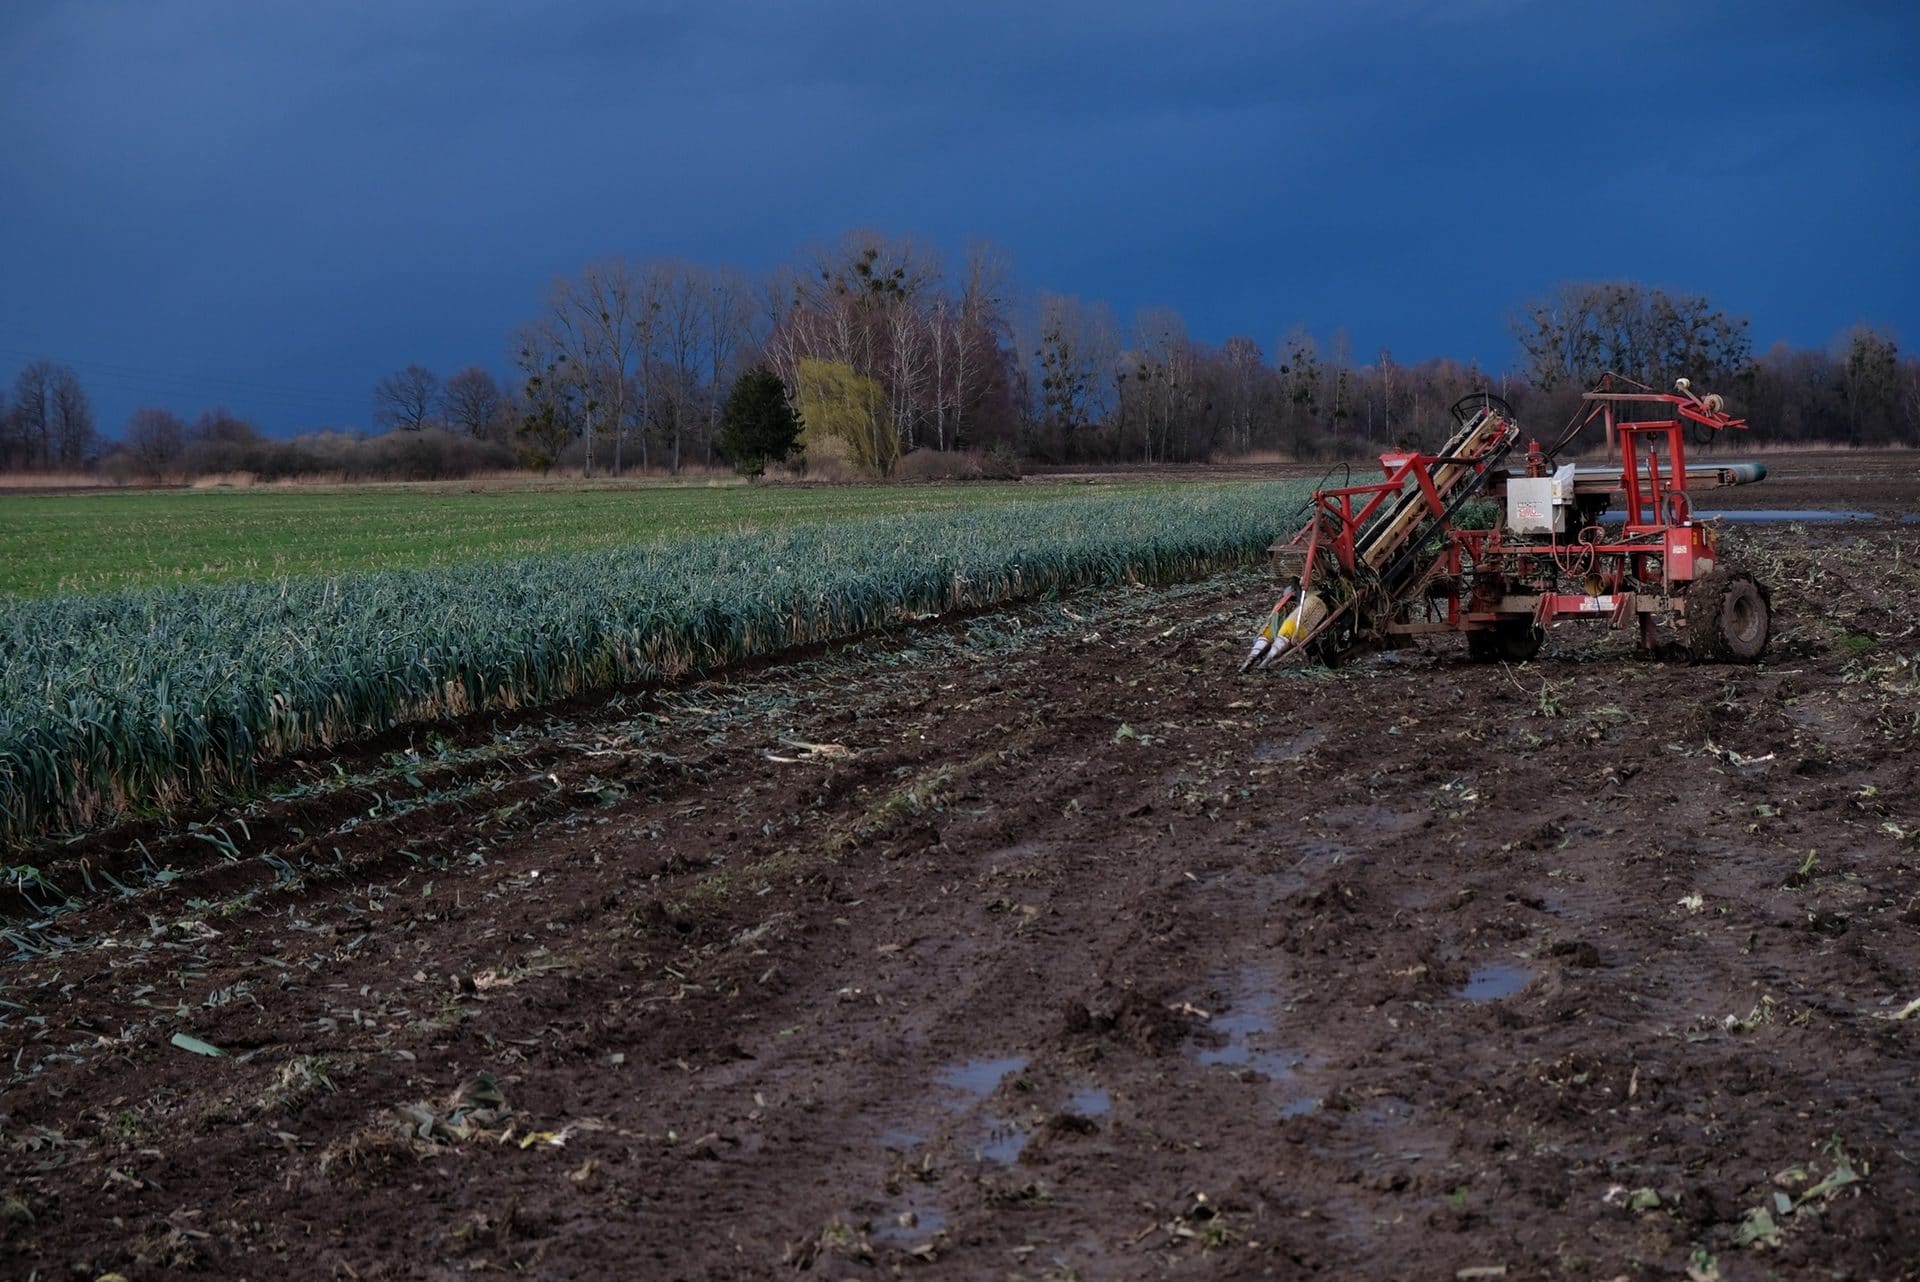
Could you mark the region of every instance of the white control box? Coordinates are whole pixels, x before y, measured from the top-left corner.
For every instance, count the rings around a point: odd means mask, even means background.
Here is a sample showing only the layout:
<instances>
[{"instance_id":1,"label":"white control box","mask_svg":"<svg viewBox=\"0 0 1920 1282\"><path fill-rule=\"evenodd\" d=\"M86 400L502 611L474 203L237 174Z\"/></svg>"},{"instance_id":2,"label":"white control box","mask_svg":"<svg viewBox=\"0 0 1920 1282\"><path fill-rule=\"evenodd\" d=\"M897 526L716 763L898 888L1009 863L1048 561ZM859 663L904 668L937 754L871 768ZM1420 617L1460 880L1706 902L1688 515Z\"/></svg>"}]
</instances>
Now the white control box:
<instances>
[{"instance_id":1,"label":"white control box","mask_svg":"<svg viewBox=\"0 0 1920 1282\"><path fill-rule=\"evenodd\" d=\"M1555 482L1553 477L1534 478L1508 478L1506 526L1513 534L1538 536L1559 532L1564 521L1563 509L1555 503Z\"/></svg>"}]
</instances>

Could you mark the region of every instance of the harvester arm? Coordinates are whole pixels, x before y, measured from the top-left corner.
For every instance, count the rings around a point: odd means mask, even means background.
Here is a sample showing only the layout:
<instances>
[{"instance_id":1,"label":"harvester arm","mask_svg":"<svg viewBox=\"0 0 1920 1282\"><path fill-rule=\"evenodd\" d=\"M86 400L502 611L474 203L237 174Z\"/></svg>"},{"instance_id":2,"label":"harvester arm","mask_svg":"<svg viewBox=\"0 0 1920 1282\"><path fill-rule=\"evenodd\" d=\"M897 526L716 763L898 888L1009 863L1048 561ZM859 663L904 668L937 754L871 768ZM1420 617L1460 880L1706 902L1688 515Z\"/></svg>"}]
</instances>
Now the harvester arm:
<instances>
[{"instance_id":1,"label":"harvester arm","mask_svg":"<svg viewBox=\"0 0 1920 1282\"><path fill-rule=\"evenodd\" d=\"M1515 432L1508 421L1487 409L1466 424L1443 450L1431 473L1434 489L1443 504L1451 508L1478 488L1486 473L1481 466L1503 455ZM1369 528L1356 547L1358 560L1378 572L1434 517L1418 485L1405 489L1392 515ZM1465 493L1457 493L1464 482L1469 485Z\"/></svg>"},{"instance_id":2,"label":"harvester arm","mask_svg":"<svg viewBox=\"0 0 1920 1282\"><path fill-rule=\"evenodd\" d=\"M1436 457L1400 471L1399 492L1386 512L1372 517L1353 542L1354 569L1363 571L1392 591L1403 576L1410 549L1417 547L1435 521L1444 520L1484 482L1487 468L1506 453L1518 430L1503 416L1487 406L1465 421ZM1354 608L1354 592L1342 593L1337 601L1313 586L1314 556L1309 555L1301 583L1280 599L1259 630L1241 670L1254 666L1266 667L1309 644ZM1329 509L1317 494L1314 513L1302 534L1308 538L1310 553ZM1437 516L1417 473L1422 473L1444 513Z\"/></svg>"}]
</instances>

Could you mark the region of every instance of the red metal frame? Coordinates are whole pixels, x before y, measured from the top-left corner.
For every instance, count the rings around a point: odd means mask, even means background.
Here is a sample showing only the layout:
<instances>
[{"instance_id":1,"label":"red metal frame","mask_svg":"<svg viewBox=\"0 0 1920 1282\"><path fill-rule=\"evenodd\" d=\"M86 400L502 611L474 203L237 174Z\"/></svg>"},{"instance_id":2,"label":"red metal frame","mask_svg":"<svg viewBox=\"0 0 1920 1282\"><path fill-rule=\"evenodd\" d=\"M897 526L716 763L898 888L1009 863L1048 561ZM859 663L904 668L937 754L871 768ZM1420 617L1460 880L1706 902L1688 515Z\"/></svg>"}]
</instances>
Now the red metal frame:
<instances>
[{"instance_id":1,"label":"red metal frame","mask_svg":"<svg viewBox=\"0 0 1920 1282\"><path fill-rule=\"evenodd\" d=\"M1746 428L1745 421L1726 414L1717 401L1682 392L1612 391L1610 378L1584 397L1591 406L1580 427L1602 418L1609 447L1617 449L1625 508L1618 538L1609 539L1598 525L1548 536L1544 542L1512 536L1499 526L1485 530L1446 529L1447 544L1417 589L1426 619L1383 622L1396 631L1475 630L1528 616L1543 627L1562 617L1605 618L1619 628L1638 617L1644 644L1652 645L1655 614L1675 606L1673 590L1712 569L1718 548L1712 528L1695 523L1687 490L1685 429L1690 422L1715 431ZM1446 507L1433 476L1436 466L1465 464L1484 471L1491 448L1469 457L1397 452L1381 455L1382 482L1317 490L1311 520L1294 542L1306 539L1299 591L1310 588L1323 545L1347 576L1359 577L1356 541L1385 504L1398 499L1411 480L1432 517L1444 520ZM1672 416L1655 420L1619 420L1614 409L1621 404L1657 404L1670 407ZM1535 567L1548 559L1563 578L1581 580L1586 592L1555 591L1550 577ZM1536 444L1527 455L1530 475L1544 475L1545 462ZM1405 600L1391 603L1393 615L1412 606ZM1524 613L1511 608L1518 601L1529 602ZM1463 585L1470 580L1474 587L1463 601ZM1642 587L1629 591L1629 578Z\"/></svg>"},{"instance_id":2,"label":"red metal frame","mask_svg":"<svg viewBox=\"0 0 1920 1282\"><path fill-rule=\"evenodd\" d=\"M1378 456L1386 479L1376 483L1331 488L1314 492L1315 513L1304 532L1308 535L1301 581L1303 591L1311 582L1328 517L1334 529L1328 541L1335 560L1348 575L1358 572L1356 540L1387 501L1398 499L1410 478L1421 494L1431 515L1443 517L1445 508L1431 471L1437 465L1484 467L1486 451L1470 456L1448 456L1400 451ZM1355 510L1356 498L1366 500Z\"/></svg>"}]
</instances>

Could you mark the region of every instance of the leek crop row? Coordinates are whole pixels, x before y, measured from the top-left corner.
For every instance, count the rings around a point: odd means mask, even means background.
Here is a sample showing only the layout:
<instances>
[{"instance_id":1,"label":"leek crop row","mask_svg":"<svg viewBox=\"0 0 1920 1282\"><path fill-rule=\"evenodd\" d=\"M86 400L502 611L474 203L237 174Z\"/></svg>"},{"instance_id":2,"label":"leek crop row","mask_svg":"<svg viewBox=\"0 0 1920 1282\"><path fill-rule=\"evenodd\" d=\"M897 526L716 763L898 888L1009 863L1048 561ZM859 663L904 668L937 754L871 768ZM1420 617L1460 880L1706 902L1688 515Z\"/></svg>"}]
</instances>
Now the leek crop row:
<instances>
[{"instance_id":1,"label":"leek crop row","mask_svg":"<svg viewBox=\"0 0 1920 1282\"><path fill-rule=\"evenodd\" d=\"M529 705L587 690L667 677L881 628L913 617L1091 585L1177 578L1257 555L1300 503L1301 485L1192 486L964 512L893 516L467 566L0 601L0 836L12 841L102 822L134 806L163 806L247 781L260 761L423 719Z\"/></svg>"}]
</instances>

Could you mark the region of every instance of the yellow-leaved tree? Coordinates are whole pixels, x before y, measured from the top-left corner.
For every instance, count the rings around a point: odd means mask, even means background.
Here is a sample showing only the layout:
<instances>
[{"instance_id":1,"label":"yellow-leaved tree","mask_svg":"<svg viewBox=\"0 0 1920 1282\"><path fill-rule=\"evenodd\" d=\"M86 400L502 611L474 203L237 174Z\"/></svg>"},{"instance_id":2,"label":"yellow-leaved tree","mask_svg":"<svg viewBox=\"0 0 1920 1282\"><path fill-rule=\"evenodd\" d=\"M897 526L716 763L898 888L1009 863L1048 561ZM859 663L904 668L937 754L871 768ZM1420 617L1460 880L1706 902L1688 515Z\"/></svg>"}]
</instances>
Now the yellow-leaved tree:
<instances>
[{"instance_id":1,"label":"yellow-leaved tree","mask_svg":"<svg viewBox=\"0 0 1920 1282\"><path fill-rule=\"evenodd\" d=\"M884 387L875 379L861 374L845 363L803 358L798 363L798 405L802 426L798 441L810 468L829 459L841 459L860 473L872 476L886 476L900 456L899 436L886 415Z\"/></svg>"}]
</instances>

